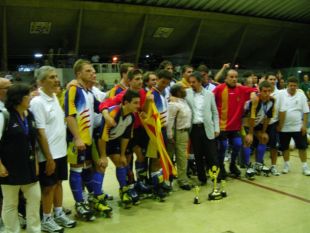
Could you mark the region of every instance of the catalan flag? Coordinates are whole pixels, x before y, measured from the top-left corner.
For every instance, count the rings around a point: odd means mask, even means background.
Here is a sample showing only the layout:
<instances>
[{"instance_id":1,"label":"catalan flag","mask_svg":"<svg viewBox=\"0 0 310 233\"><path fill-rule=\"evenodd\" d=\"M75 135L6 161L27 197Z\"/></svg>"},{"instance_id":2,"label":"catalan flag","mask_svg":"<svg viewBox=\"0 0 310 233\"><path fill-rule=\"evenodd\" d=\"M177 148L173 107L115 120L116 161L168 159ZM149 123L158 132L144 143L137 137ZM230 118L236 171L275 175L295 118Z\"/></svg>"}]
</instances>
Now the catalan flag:
<instances>
[{"instance_id":1,"label":"catalan flag","mask_svg":"<svg viewBox=\"0 0 310 233\"><path fill-rule=\"evenodd\" d=\"M172 163L166 149L163 136L161 131L161 127L160 114L157 109L155 103L152 101L148 106L146 119L141 119L141 121L150 139L149 144L147 150L147 154L151 157L156 157L158 153L160 157L160 161L162 168L163 172L163 176L165 180L169 180L169 176L172 175L176 176L177 173L175 168Z\"/></svg>"}]
</instances>

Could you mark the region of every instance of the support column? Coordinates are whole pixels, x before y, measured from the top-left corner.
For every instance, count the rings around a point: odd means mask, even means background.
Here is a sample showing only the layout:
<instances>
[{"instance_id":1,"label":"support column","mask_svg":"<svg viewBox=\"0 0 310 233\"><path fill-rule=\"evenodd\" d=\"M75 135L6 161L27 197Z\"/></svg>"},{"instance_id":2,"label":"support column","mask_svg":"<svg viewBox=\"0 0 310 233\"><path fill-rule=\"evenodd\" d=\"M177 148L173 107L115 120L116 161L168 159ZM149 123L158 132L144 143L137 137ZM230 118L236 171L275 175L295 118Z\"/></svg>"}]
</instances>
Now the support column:
<instances>
[{"instance_id":1,"label":"support column","mask_svg":"<svg viewBox=\"0 0 310 233\"><path fill-rule=\"evenodd\" d=\"M3 39L2 50L2 62L1 67L3 71L8 71L8 56L7 33L7 20L6 7L3 7L3 19L2 32L3 36L2 41Z\"/></svg>"},{"instance_id":2,"label":"support column","mask_svg":"<svg viewBox=\"0 0 310 233\"><path fill-rule=\"evenodd\" d=\"M75 56L78 58L80 50L80 37L82 24L83 18L83 9L80 9L79 12L78 20L77 29L76 37L75 46Z\"/></svg>"}]
</instances>

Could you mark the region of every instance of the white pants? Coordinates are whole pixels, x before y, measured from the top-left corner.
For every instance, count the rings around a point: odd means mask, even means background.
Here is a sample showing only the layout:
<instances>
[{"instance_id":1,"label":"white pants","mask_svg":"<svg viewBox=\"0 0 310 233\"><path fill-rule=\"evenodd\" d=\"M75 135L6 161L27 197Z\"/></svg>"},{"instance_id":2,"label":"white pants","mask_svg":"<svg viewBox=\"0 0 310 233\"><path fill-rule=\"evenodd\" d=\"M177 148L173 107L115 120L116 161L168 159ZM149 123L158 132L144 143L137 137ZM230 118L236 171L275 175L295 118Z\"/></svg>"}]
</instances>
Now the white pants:
<instances>
[{"instance_id":1,"label":"white pants","mask_svg":"<svg viewBox=\"0 0 310 233\"><path fill-rule=\"evenodd\" d=\"M21 231L19 222L18 213L18 208L19 191L20 189L23 193L26 200L26 210L27 228L27 232L32 233L41 233L40 214L40 208L41 192L39 182L35 182L27 185L1 185L3 196L2 216L5 229L5 233L18 233Z\"/></svg>"}]
</instances>

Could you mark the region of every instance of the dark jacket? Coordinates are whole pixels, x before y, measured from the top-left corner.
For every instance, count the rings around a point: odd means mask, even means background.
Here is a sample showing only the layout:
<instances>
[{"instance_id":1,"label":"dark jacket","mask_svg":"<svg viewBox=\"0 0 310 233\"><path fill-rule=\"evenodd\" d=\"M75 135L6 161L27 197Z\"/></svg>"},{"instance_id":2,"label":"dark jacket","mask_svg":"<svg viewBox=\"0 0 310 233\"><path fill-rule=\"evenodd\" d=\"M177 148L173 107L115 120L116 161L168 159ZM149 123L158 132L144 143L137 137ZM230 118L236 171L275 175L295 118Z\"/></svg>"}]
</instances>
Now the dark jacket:
<instances>
[{"instance_id":1,"label":"dark jacket","mask_svg":"<svg viewBox=\"0 0 310 233\"><path fill-rule=\"evenodd\" d=\"M9 174L7 177L0 177L0 184L17 185L23 185L32 183L37 181L35 162L35 147L37 136L34 117L33 117L32 113L28 111L28 116L24 118L27 120L29 131L27 136L25 129L25 124L19 119L18 114L15 110L11 110L13 111L9 111L10 115L8 126L4 132L0 144L0 157Z\"/></svg>"}]
</instances>

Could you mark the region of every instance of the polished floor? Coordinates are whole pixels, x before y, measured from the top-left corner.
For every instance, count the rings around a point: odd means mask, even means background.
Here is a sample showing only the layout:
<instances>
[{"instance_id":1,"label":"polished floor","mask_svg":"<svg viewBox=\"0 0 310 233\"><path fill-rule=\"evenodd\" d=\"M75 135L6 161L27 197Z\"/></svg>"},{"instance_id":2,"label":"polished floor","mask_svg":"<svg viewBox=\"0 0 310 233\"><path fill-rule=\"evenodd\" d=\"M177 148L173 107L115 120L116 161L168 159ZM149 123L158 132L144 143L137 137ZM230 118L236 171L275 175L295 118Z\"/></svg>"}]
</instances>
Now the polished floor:
<instances>
[{"instance_id":1,"label":"polished floor","mask_svg":"<svg viewBox=\"0 0 310 233\"><path fill-rule=\"evenodd\" d=\"M212 184L201 187L200 194L201 205L194 205L193 200L195 195L194 191L182 191L175 183L173 192L163 203L150 199L143 200L140 205L134 206L130 209L124 209L118 206L118 187L113 166L110 162L104 184L104 191L115 196L114 200L110 202L114 210L112 218L98 218L93 222L87 222L79 221L77 227L73 229L66 229L65 232L78 233L144 233L254 233L310 233L310 178L301 174L301 164L296 151L291 151L291 173L276 177L272 176L268 177L259 176L253 181L249 181L244 178L227 180L226 189L228 197L218 201L208 201L207 197L212 188ZM73 210L74 202L67 182L64 183L65 206ZM279 157L278 164L281 169L283 162L282 157ZM310 164L310 155L308 159Z\"/></svg>"},{"instance_id":2,"label":"polished floor","mask_svg":"<svg viewBox=\"0 0 310 233\"><path fill-rule=\"evenodd\" d=\"M112 218L108 219L104 218L99 218L94 222L79 222L77 228L66 230L68 232L88 233L93 232L143 233L175 233L220 233L224 232L245 233L310 233L310 178L301 174L301 164L296 151L291 151L291 173L277 177L272 176L270 177L259 176L253 181L249 181L244 178L240 179L228 179L226 188L229 197L218 201L208 201L207 197L212 187L211 182L206 186L201 187L200 194L201 205L193 205L194 191L182 191L175 183L173 193L162 203L151 199L143 200L139 206L133 206L130 210L123 209L118 206L118 196L117 183L114 173L114 168L111 162L107 172L104 184L104 191L115 196L115 200L110 202L114 209ZM73 200L67 183L65 183L65 202L67 207L73 208ZM283 162L282 157L279 157L278 164L281 169Z\"/></svg>"}]
</instances>

